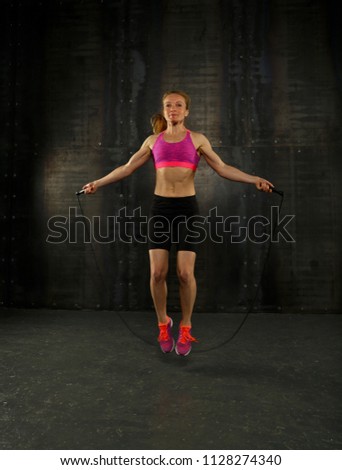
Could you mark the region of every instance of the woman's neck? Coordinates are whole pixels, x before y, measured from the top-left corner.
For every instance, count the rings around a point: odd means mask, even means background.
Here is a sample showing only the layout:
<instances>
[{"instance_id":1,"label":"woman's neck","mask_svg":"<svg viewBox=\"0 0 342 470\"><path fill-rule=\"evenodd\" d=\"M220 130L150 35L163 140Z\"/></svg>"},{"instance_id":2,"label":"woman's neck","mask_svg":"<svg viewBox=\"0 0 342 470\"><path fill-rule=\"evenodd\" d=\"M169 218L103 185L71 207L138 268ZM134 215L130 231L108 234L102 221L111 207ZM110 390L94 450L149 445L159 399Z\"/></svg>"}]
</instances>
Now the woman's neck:
<instances>
[{"instance_id":1,"label":"woman's neck","mask_svg":"<svg viewBox=\"0 0 342 470\"><path fill-rule=\"evenodd\" d=\"M165 131L166 134L172 135L174 136L184 134L187 130L185 127L183 121L182 123L172 124L173 123L168 123L167 129Z\"/></svg>"}]
</instances>

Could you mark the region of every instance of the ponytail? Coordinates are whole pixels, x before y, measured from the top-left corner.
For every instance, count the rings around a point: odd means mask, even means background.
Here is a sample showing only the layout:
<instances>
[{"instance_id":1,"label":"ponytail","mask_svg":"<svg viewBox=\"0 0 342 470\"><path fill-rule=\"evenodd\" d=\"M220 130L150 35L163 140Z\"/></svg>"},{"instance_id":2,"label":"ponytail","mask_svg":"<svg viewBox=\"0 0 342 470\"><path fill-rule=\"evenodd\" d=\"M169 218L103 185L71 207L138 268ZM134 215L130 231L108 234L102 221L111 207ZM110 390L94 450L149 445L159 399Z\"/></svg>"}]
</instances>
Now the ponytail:
<instances>
[{"instance_id":1,"label":"ponytail","mask_svg":"<svg viewBox=\"0 0 342 470\"><path fill-rule=\"evenodd\" d=\"M166 120L162 114L154 114L150 120L153 131L154 134L158 134L167 129L167 124Z\"/></svg>"}]
</instances>

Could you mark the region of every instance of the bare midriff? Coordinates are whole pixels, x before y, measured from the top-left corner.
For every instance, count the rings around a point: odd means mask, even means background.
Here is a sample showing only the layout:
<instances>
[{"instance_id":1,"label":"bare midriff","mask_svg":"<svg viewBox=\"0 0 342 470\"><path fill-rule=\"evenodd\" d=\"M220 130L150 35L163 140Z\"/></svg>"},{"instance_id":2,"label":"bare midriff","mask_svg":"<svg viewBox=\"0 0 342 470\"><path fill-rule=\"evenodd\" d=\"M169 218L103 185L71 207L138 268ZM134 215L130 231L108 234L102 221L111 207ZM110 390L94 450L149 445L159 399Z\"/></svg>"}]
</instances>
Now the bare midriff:
<instances>
[{"instance_id":1,"label":"bare midriff","mask_svg":"<svg viewBox=\"0 0 342 470\"><path fill-rule=\"evenodd\" d=\"M192 169L177 167L164 167L156 170L156 184L154 194L165 197L186 197L195 195L194 177L195 173Z\"/></svg>"}]
</instances>

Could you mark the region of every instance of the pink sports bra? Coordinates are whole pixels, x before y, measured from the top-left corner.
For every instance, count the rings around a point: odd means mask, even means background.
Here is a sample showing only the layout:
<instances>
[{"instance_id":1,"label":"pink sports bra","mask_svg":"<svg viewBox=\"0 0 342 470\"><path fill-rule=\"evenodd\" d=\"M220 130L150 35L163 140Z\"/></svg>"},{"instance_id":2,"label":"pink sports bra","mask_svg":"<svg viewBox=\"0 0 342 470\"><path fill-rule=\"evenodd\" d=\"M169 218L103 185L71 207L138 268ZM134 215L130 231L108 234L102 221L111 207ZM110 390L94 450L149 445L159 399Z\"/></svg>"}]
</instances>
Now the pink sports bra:
<instances>
[{"instance_id":1,"label":"pink sports bra","mask_svg":"<svg viewBox=\"0 0 342 470\"><path fill-rule=\"evenodd\" d=\"M187 134L183 140L179 142L172 143L164 141L164 131L159 135L153 147L152 152L156 169L166 167L182 167L189 168L196 171L200 158L192 141L189 130L187 130Z\"/></svg>"}]
</instances>

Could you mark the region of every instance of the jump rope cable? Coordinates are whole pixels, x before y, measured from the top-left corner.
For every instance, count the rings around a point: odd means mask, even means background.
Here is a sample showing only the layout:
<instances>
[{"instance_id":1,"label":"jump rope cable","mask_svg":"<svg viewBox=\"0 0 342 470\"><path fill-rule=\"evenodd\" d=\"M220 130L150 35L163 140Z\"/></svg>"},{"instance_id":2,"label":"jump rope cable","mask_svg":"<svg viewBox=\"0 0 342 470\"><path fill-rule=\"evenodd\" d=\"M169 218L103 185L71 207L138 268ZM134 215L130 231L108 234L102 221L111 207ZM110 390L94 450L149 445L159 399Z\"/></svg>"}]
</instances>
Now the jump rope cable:
<instances>
[{"instance_id":1,"label":"jump rope cable","mask_svg":"<svg viewBox=\"0 0 342 470\"><path fill-rule=\"evenodd\" d=\"M109 288L108 282L106 282L103 274L98 262L98 260L88 225L85 223L85 228L87 236L90 241L90 245L94 261L98 275L100 279L100 283L101 283L108 294L114 305L113 293ZM133 330L129 324L125 319L120 313L119 311L115 311L116 314L120 319L125 326L130 332L132 334L139 339L144 342L152 346L155 346L155 343L141 336ZM82 216L85 217L83 209L80 200L80 195L84 193L84 191L76 192L78 203L80 210Z\"/></svg>"},{"instance_id":2,"label":"jump rope cable","mask_svg":"<svg viewBox=\"0 0 342 470\"><path fill-rule=\"evenodd\" d=\"M278 226L276 219L273 226L271 230L271 234L261 270L258 283L255 292L254 296L247 311L242 320L231 336L227 339L215 346L204 349L191 351L194 353L200 353L212 351L220 348L224 346L230 342L235 338L242 328L246 322L253 310L258 296L265 271L270 254L271 250L272 242ZM272 192L280 196L281 199L280 202L278 215L280 216L284 198L284 192L273 188Z\"/></svg>"},{"instance_id":3,"label":"jump rope cable","mask_svg":"<svg viewBox=\"0 0 342 470\"><path fill-rule=\"evenodd\" d=\"M276 219L272 228L267 250L266 252L259 279L254 296L247 311L242 320L231 336L222 342L215 346L204 349L197 350L193 350L192 353L203 353L212 351L220 348L231 342L236 337L246 322L254 308L260 289L271 250L272 242L278 225ZM101 269L99 265L98 260L89 230L88 225L85 223L85 229L88 237L95 264L101 283L108 293L113 302L112 292L109 289L108 283L105 280ZM156 343L150 341L136 333L122 315L116 310L116 314L128 330L136 337L147 344L152 346L156 346ZM272 192L280 196L279 215L280 217L284 198L284 192L273 188ZM81 214L84 218L84 212L80 200L80 195L84 193L84 191L78 191L76 194Z\"/></svg>"}]
</instances>

